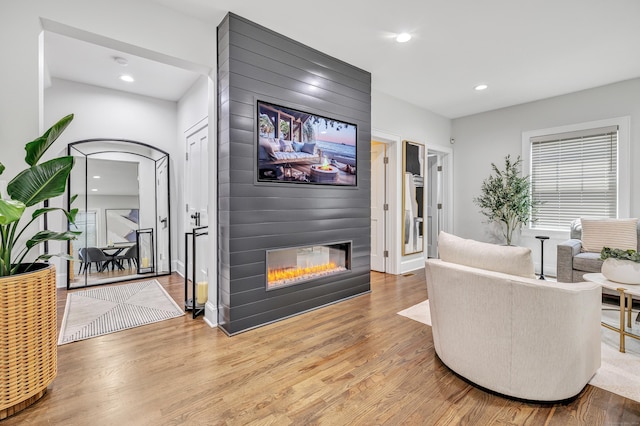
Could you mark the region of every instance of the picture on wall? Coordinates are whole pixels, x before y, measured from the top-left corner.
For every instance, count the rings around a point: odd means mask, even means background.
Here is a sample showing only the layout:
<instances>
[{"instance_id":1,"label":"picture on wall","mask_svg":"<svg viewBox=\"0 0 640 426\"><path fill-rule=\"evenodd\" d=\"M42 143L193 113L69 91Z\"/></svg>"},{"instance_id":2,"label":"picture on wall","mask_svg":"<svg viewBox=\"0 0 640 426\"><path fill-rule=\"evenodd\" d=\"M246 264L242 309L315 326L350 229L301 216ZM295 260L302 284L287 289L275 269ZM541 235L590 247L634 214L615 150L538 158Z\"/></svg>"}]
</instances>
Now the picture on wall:
<instances>
[{"instance_id":1,"label":"picture on wall","mask_svg":"<svg viewBox=\"0 0 640 426\"><path fill-rule=\"evenodd\" d=\"M115 243L136 242L136 232L139 228L139 209L106 209L106 235L108 243Z\"/></svg>"},{"instance_id":2,"label":"picture on wall","mask_svg":"<svg viewBox=\"0 0 640 426\"><path fill-rule=\"evenodd\" d=\"M258 165L258 182L282 182L348 186L357 186L357 125L261 101L257 101Z\"/></svg>"}]
</instances>

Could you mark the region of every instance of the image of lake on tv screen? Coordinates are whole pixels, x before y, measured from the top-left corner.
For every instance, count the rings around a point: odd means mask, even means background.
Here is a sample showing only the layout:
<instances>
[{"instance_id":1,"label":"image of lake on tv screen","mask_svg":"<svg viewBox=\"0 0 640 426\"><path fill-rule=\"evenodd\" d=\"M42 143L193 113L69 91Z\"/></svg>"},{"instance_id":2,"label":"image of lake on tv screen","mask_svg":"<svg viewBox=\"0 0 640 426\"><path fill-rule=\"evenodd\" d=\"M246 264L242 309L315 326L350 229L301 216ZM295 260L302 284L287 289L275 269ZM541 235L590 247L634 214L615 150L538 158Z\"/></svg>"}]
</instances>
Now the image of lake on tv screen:
<instances>
[{"instance_id":1,"label":"image of lake on tv screen","mask_svg":"<svg viewBox=\"0 0 640 426\"><path fill-rule=\"evenodd\" d=\"M352 186L356 185L357 148L357 126L342 121L258 101L258 156L259 180L290 181Z\"/></svg>"}]
</instances>

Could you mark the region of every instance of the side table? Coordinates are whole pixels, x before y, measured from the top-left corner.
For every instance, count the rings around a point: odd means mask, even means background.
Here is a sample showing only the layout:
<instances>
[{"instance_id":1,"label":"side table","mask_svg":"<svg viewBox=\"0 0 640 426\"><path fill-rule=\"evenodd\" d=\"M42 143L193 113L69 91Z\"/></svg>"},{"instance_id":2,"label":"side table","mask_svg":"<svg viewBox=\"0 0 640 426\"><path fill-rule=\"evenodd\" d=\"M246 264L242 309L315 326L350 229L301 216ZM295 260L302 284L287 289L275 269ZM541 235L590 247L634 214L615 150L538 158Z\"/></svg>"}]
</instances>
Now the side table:
<instances>
[{"instance_id":1,"label":"side table","mask_svg":"<svg viewBox=\"0 0 640 426\"><path fill-rule=\"evenodd\" d=\"M541 246L541 251L540 274L539 279L541 280L545 280L544 273L544 241L549 239L551 237L545 236L535 236L535 238L540 240Z\"/></svg>"},{"instance_id":2,"label":"side table","mask_svg":"<svg viewBox=\"0 0 640 426\"><path fill-rule=\"evenodd\" d=\"M619 322L618 326L611 325L603 321L601 322L602 326L619 333L620 337L620 341L619 348L620 352L625 352L625 337L628 336L640 340L640 335L632 333L632 295L640 296L640 285L632 285L619 283L607 280L602 273L590 273L584 275L583 278L586 281L593 282L599 284L605 288L617 291L619 298Z\"/></svg>"}]
</instances>

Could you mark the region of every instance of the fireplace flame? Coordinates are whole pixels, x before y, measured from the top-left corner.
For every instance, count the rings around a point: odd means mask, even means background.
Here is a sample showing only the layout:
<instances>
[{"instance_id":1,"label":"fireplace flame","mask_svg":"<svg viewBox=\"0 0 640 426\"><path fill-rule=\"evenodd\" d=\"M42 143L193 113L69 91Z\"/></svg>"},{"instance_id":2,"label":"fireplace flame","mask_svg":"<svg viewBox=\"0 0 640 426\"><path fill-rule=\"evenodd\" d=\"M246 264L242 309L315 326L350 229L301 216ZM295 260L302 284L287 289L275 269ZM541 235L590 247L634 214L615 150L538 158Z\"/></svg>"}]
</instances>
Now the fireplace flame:
<instances>
[{"instance_id":1,"label":"fireplace flame","mask_svg":"<svg viewBox=\"0 0 640 426\"><path fill-rule=\"evenodd\" d=\"M328 263L303 267L289 268L269 268L268 273L268 282L271 283L287 280L293 280L309 276L320 273L341 270L335 262L326 262Z\"/></svg>"},{"instance_id":2,"label":"fireplace flame","mask_svg":"<svg viewBox=\"0 0 640 426\"><path fill-rule=\"evenodd\" d=\"M331 165L330 165L327 157L325 156L324 155L322 165L318 167L318 169L325 170L330 170L332 169Z\"/></svg>"}]
</instances>

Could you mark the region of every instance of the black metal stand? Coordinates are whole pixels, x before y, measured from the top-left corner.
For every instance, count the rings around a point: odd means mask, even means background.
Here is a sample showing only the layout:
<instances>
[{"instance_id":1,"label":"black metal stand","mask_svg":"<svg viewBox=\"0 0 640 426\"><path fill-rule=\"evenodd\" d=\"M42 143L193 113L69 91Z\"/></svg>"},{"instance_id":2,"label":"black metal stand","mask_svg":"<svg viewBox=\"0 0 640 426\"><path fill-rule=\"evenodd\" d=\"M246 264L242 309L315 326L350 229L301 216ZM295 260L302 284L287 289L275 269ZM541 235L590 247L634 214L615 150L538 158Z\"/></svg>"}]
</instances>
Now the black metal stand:
<instances>
[{"instance_id":1,"label":"black metal stand","mask_svg":"<svg viewBox=\"0 0 640 426\"><path fill-rule=\"evenodd\" d=\"M192 232L185 233L185 262L184 289L185 311L192 311L192 318L194 319L199 315L204 313L205 308L205 304L198 304L196 298L196 288L197 282L196 275L197 267L196 269L197 249L196 238L204 235L208 235L208 226L199 227L193 228ZM189 289L188 280L189 275L187 270L189 257L189 236L192 236L192 253L193 257L192 266L191 294L191 298L189 298L188 289Z\"/></svg>"},{"instance_id":2,"label":"black metal stand","mask_svg":"<svg viewBox=\"0 0 640 426\"><path fill-rule=\"evenodd\" d=\"M540 270L540 274L539 279L541 280L545 280L544 273L544 244L543 244L545 240L549 239L551 237L545 236L536 236L535 238L539 239L541 243L541 260L540 265L541 263Z\"/></svg>"}]
</instances>

